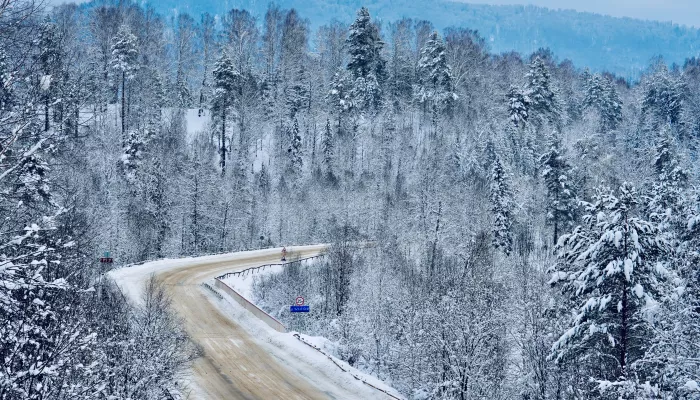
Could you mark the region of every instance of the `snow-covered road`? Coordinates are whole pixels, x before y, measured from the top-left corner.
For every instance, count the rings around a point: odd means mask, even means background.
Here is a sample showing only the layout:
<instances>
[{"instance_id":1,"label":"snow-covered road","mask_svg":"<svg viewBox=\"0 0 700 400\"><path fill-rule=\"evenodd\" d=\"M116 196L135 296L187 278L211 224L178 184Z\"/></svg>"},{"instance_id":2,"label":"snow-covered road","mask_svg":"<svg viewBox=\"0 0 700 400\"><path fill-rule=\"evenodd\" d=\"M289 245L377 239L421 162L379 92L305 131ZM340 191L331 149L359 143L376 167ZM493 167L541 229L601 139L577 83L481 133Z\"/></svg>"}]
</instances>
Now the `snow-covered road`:
<instances>
[{"instance_id":1,"label":"snow-covered road","mask_svg":"<svg viewBox=\"0 0 700 400\"><path fill-rule=\"evenodd\" d=\"M372 399L389 398L364 385L347 374L339 373L329 360L293 339L290 334L274 332L234 303L217 299L202 288L201 283L212 279L220 274L279 261L280 249L260 250L186 259L162 260L113 271L109 273L130 299L138 302L144 281L153 273L170 288L174 308L183 319L187 331L195 342L203 348L203 356L198 358L192 366L193 384L191 398L216 399ZM294 247L294 256L307 257L320 253L325 245Z\"/></svg>"}]
</instances>

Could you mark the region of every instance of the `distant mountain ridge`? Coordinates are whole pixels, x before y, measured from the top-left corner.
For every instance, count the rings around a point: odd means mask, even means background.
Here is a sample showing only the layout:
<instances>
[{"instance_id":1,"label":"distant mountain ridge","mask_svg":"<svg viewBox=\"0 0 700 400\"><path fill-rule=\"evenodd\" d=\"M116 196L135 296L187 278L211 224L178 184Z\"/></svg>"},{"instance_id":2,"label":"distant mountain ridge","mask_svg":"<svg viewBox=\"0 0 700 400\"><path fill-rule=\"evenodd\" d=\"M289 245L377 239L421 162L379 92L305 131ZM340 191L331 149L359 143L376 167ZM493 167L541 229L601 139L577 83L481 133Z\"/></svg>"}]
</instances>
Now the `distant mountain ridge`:
<instances>
[{"instance_id":1,"label":"distant mountain ridge","mask_svg":"<svg viewBox=\"0 0 700 400\"><path fill-rule=\"evenodd\" d=\"M405 17L429 20L440 31L449 26L457 26L478 30L488 43L493 54L514 50L524 54L532 53L541 47L549 47L560 60L571 59L577 67L589 67L595 71L606 70L627 78L635 78L648 67L653 57L662 56L669 64L676 63L682 65L685 59L700 55L700 30L665 22L646 21L628 18L619 18L570 10L555 10L533 6L472 4L446 0L372 0L368 1L348 0L282 0L275 3L284 8L296 8L304 18L308 18L313 30L334 19L349 23L353 20L356 10L363 6L368 7L373 17L384 22L383 30L387 30L386 23ZM216 0L152 0L153 7L164 15L173 15L179 12L186 12L198 19L203 12L220 15L233 8L245 8L262 21L269 2L265 0L220 1Z\"/></svg>"}]
</instances>

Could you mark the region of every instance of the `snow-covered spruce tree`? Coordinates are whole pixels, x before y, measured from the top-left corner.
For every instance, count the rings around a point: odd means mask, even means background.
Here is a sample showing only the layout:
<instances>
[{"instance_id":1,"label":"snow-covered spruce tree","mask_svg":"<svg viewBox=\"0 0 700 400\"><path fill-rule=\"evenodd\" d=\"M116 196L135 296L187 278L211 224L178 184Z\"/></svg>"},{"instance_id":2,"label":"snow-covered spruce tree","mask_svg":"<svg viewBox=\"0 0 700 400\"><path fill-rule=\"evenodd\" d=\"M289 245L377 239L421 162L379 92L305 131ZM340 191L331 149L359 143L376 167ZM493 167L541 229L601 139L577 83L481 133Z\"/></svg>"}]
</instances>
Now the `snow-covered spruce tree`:
<instances>
[{"instance_id":1,"label":"snow-covered spruce tree","mask_svg":"<svg viewBox=\"0 0 700 400\"><path fill-rule=\"evenodd\" d=\"M124 145L126 141L127 120L126 91L126 83L134 78L134 74L139 69L138 58L139 54L138 49L138 40L129 27L125 24L120 26L119 31L112 41L111 52L112 52L111 65L112 69L116 72L121 83L121 122L122 144Z\"/></svg>"},{"instance_id":2,"label":"snow-covered spruce tree","mask_svg":"<svg viewBox=\"0 0 700 400\"><path fill-rule=\"evenodd\" d=\"M321 142L321 145L323 157L323 165L327 176L330 180L333 176L334 145L334 139L332 130L330 122L330 119L327 119L325 128Z\"/></svg>"},{"instance_id":3,"label":"snow-covered spruce tree","mask_svg":"<svg viewBox=\"0 0 700 400\"><path fill-rule=\"evenodd\" d=\"M218 138L219 142L218 146L220 159L219 163L222 175L226 173L226 158L227 148L226 125L228 111L233 102L232 98L240 86L241 77L235 67L233 59L225 51L214 66L213 73L214 78L213 81L214 92L213 96L212 111L220 127L220 134Z\"/></svg>"},{"instance_id":4,"label":"snow-covered spruce tree","mask_svg":"<svg viewBox=\"0 0 700 400\"><path fill-rule=\"evenodd\" d=\"M354 101L352 97L352 79L346 70L339 70L334 74L330 84L331 86L326 97L327 102L331 108L332 112L337 115L337 125L340 133L342 126L344 116L354 109Z\"/></svg>"},{"instance_id":5,"label":"snow-covered spruce tree","mask_svg":"<svg viewBox=\"0 0 700 400\"><path fill-rule=\"evenodd\" d=\"M433 114L434 119L438 112L448 109L457 98L457 96L454 92L451 69L447 62L445 45L442 39L437 32L433 32L423 48L420 51L420 56L417 66L418 89L415 96L418 103L428 107Z\"/></svg>"},{"instance_id":6,"label":"snow-covered spruce tree","mask_svg":"<svg viewBox=\"0 0 700 400\"><path fill-rule=\"evenodd\" d=\"M540 126L544 122L548 122L554 124L560 123L561 113L561 109L556 89L548 68L544 60L537 55L531 62L529 71L526 76L527 84L527 88L525 94L529 100L530 108L530 117L538 117Z\"/></svg>"},{"instance_id":7,"label":"snow-covered spruce tree","mask_svg":"<svg viewBox=\"0 0 700 400\"><path fill-rule=\"evenodd\" d=\"M516 128L524 128L528 120L530 101L528 97L518 88L511 85L506 96L508 104L509 120Z\"/></svg>"},{"instance_id":8,"label":"snow-covered spruce tree","mask_svg":"<svg viewBox=\"0 0 700 400\"><path fill-rule=\"evenodd\" d=\"M561 145L561 140L557 132L553 132L548 145L548 150L540 158L540 163L542 168L541 175L547 190L548 203L547 204L547 221L553 225L553 244L557 243L561 231L570 229L575 217L575 211L577 204L576 197L569 178L571 167L563 156Z\"/></svg>"},{"instance_id":9,"label":"snow-covered spruce tree","mask_svg":"<svg viewBox=\"0 0 700 400\"><path fill-rule=\"evenodd\" d=\"M646 78L643 84L644 88L644 94L641 105L642 113L642 119L651 118L651 130L657 130L664 124L671 124L672 127L676 127L680 120L685 94L686 87L682 79L671 74L664 63L659 63L656 67L656 71L650 76Z\"/></svg>"},{"instance_id":10,"label":"snow-covered spruce tree","mask_svg":"<svg viewBox=\"0 0 700 400\"><path fill-rule=\"evenodd\" d=\"M137 175L143 161L146 142L145 135L141 132L133 130L128 133L128 138L124 146L122 155L120 159L121 168L127 180L131 184L136 184ZM138 187L133 189L138 190Z\"/></svg>"},{"instance_id":11,"label":"snow-covered spruce tree","mask_svg":"<svg viewBox=\"0 0 700 400\"><path fill-rule=\"evenodd\" d=\"M302 140L299 129L298 121L295 118L293 124L290 134L291 141L290 146L288 149L289 159L289 166L288 170L291 176L293 176L295 180L301 176L303 165L303 161L302 154L303 156Z\"/></svg>"},{"instance_id":12,"label":"snow-covered spruce tree","mask_svg":"<svg viewBox=\"0 0 700 400\"><path fill-rule=\"evenodd\" d=\"M689 172L680 165L675 146L675 141L667 129L660 134L655 149L654 167L657 175L650 192L650 218L661 226L672 238L674 242L682 236L687 224L684 215L684 197L688 182Z\"/></svg>"},{"instance_id":13,"label":"snow-covered spruce tree","mask_svg":"<svg viewBox=\"0 0 700 400\"><path fill-rule=\"evenodd\" d=\"M499 156L493 152L493 157L491 174L490 191L491 210L493 214L493 232L492 243L495 249L500 249L506 256L511 253L513 245L512 231L513 217L513 198L507 173Z\"/></svg>"},{"instance_id":14,"label":"snow-covered spruce tree","mask_svg":"<svg viewBox=\"0 0 700 400\"><path fill-rule=\"evenodd\" d=\"M584 85L586 91L583 103L584 107L592 107L599 113L600 123L600 131L604 133L617 129L622 120L622 103L616 90L614 84L609 77L604 77L597 74L588 77Z\"/></svg>"},{"instance_id":15,"label":"snow-covered spruce tree","mask_svg":"<svg viewBox=\"0 0 700 400\"><path fill-rule=\"evenodd\" d=\"M354 81L350 91L354 106L362 111L377 109L382 102L382 86L385 76L386 63L381 54L384 44L379 35L379 29L370 19L369 11L363 6L357 13L357 18L350 27L347 42L350 59L347 65L347 69L351 74Z\"/></svg>"},{"instance_id":16,"label":"snow-covered spruce tree","mask_svg":"<svg viewBox=\"0 0 700 400\"><path fill-rule=\"evenodd\" d=\"M554 266L550 284L560 287L563 294L573 306L569 327L553 345L552 356L559 362L574 361L589 369L590 376L597 384L589 388L592 394L599 392L621 398L636 398L634 394L649 379L649 372L642 361L650 343L654 340L651 327L658 302L665 290L664 286L670 274L664 263L669 248L658 226L643 218L643 210L639 210L640 196L630 184L624 183L616 194L600 189L594 198L594 203L586 205L587 215L582 219L584 223L559 239L558 248L559 262Z\"/></svg>"}]
</instances>

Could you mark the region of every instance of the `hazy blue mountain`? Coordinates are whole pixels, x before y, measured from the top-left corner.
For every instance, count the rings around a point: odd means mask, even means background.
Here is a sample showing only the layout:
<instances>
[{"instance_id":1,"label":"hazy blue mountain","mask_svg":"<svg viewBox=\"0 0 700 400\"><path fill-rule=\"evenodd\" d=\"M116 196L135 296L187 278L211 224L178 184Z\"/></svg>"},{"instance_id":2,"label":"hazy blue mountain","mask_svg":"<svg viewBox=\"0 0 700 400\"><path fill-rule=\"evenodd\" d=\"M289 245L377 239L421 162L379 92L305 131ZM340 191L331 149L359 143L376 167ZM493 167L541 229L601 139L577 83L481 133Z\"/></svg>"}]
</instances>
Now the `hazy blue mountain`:
<instances>
[{"instance_id":1,"label":"hazy blue mountain","mask_svg":"<svg viewBox=\"0 0 700 400\"><path fill-rule=\"evenodd\" d=\"M685 59L700 54L700 30L666 23L605 16L568 10L553 10L531 6L498 6L469 4L445 0L372 0L368 1L346 0L283 0L276 3L285 8L295 8L305 17L309 19L314 29L334 18L350 24L358 7L367 6L373 16L386 23L405 17L429 20L440 30L450 26L459 26L477 30L485 37L493 52L498 53L514 50L523 53L530 53L541 47L549 47L560 60L570 59L578 66L588 66L595 70L608 70L626 77L635 77L648 66L652 58L661 55L669 63L683 63ZM214 0L153 0L153 6L165 16L184 11L196 16L206 11L215 14L221 14L232 8L243 8L249 10L261 21L269 2L264 0L221 1Z\"/></svg>"}]
</instances>

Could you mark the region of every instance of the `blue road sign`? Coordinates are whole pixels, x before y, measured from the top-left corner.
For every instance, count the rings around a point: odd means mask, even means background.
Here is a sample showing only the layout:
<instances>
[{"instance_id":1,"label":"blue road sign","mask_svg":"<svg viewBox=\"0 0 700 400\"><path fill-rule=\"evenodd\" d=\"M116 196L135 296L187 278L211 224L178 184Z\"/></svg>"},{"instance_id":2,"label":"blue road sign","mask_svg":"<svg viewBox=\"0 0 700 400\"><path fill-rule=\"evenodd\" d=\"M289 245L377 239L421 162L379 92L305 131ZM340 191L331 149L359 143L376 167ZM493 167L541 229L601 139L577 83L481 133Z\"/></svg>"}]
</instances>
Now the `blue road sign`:
<instances>
[{"instance_id":1,"label":"blue road sign","mask_svg":"<svg viewBox=\"0 0 700 400\"><path fill-rule=\"evenodd\" d=\"M310 310L308 305L304 305L306 306L290 306L290 312L309 312Z\"/></svg>"}]
</instances>

